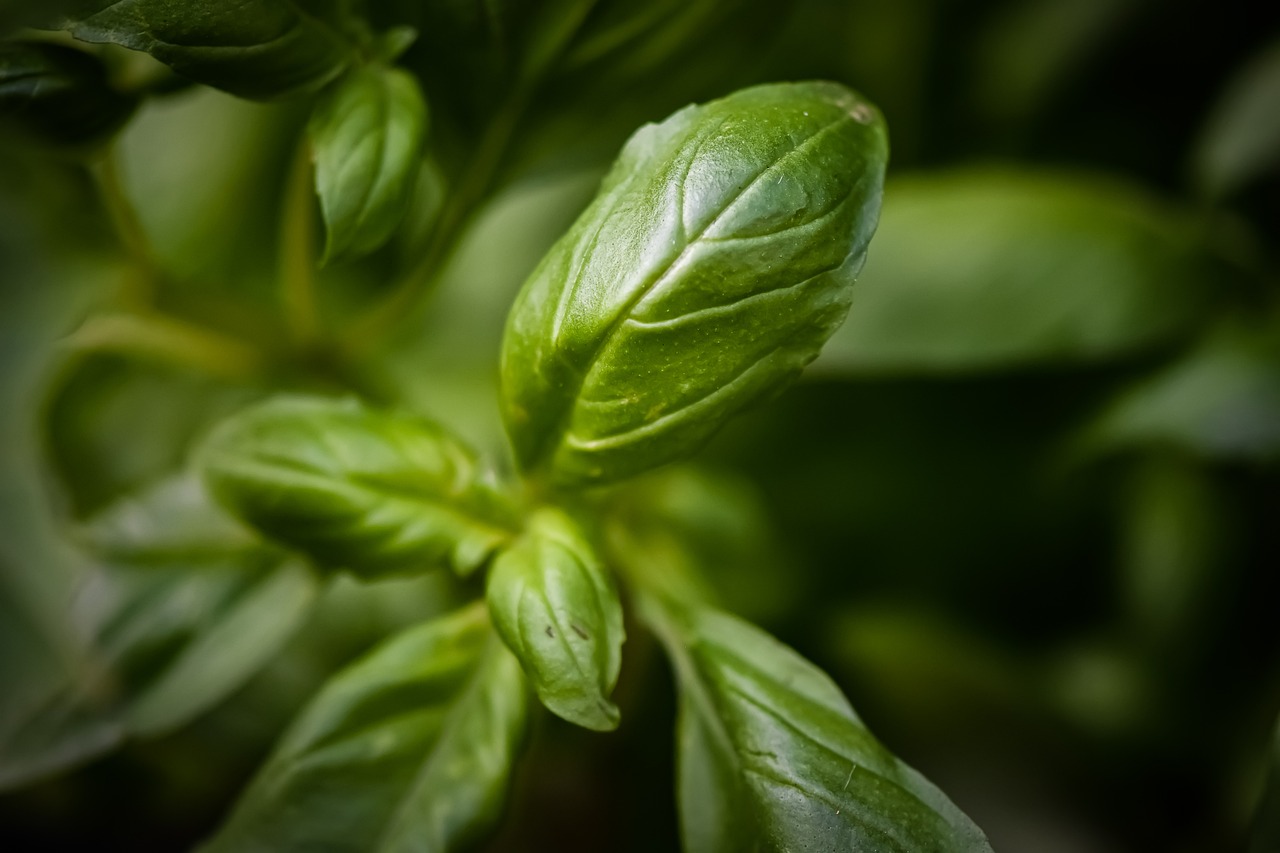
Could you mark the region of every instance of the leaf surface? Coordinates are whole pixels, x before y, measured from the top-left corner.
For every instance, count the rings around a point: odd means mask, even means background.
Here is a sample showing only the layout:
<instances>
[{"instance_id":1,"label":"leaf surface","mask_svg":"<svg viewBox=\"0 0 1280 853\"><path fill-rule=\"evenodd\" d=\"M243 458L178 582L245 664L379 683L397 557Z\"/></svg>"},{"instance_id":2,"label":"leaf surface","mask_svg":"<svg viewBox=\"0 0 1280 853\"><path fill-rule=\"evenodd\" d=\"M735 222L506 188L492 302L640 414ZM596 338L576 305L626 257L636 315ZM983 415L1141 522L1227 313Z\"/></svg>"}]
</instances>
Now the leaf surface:
<instances>
[{"instance_id":1,"label":"leaf surface","mask_svg":"<svg viewBox=\"0 0 1280 853\"><path fill-rule=\"evenodd\" d=\"M875 247L859 285L849 321L835 334L813 370L848 375L931 373L989 370L1034 363L1099 361L1142 350L1188 332L1203 318L1214 281L1197 246L1198 234L1190 219L1124 185L1088 177L1014 170L973 169L901 178L890 185Z\"/></svg>"},{"instance_id":2,"label":"leaf surface","mask_svg":"<svg viewBox=\"0 0 1280 853\"><path fill-rule=\"evenodd\" d=\"M421 159L427 126L427 106L416 80L410 73L376 62L351 71L324 93L314 109L309 129L316 167L316 184L327 229L326 260L368 253L388 241L407 211Z\"/></svg>"},{"instance_id":3,"label":"leaf surface","mask_svg":"<svg viewBox=\"0 0 1280 853\"><path fill-rule=\"evenodd\" d=\"M58 143L77 143L101 137L118 128L134 110L138 99L119 92L111 85L106 68L99 59L85 52L60 45L38 42L0 41L0 118L24 128L43 141Z\"/></svg>"},{"instance_id":4,"label":"leaf surface","mask_svg":"<svg viewBox=\"0 0 1280 853\"><path fill-rule=\"evenodd\" d=\"M200 494L198 482L189 476L167 481L104 510L87 522L81 536L94 562L80 584L70 617L83 650L76 666L38 692L22 696L0 721L0 788L19 784L86 760L129 737L160 735L182 725L226 698L266 664L303 621L315 597L317 582L306 568L253 541ZM228 540L216 540L211 531L232 531ZM183 543L181 536L191 530L200 534Z\"/></svg>"},{"instance_id":5,"label":"leaf surface","mask_svg":"<svg viewBox=\"0 0 1280 853\"><path fill-rule=\"evenodd\" d=\"M75 7L62 26L79 40L115 44L148 53L186 77L242 97L258 99L281 97L317 89L337 76L353 59L355 45L339 3L322 0L257 0L249 4L238 0L86 0Z\"/></svg>"},{"instance_id":6,"label":"leaf surface","mask_svg":"<svg viewBox=\"0 0 1280 853\"><path fill-rule=\"evenodd\" d=\"M519 461L528 470L547 470L556 484L568 486L602 483L637 473L696 451L733 413L778 391L810 361L847 313L852 286L876 222L888 145L883 123L869 103L835 83L804 83L754 87L702 106L689 106L657 125L643 127L628 141L594 201L530 276L511 310L502 351L503 412Z\"/></svg>"},{"instance_id":7,"label":"leaf surface","mask_svg":"<svg viewBox=\"0 0 1280 853\"><path fill-rule=\"evenodd\" d=\"M403 631L330 680L288 729L259 774L242 795L229 820L204 851L324 850L337 851L449 851L463 849L485 834L500 815L511 769L524 738L528 699L519 665L493 634L481 605Z\"/></svg>"},{"instance_id":8,"label":"leaf surface","mask_svg":"<svg viewBox=\"0 0 1280 853\"><path fill-rule=\"evenodd\" d=\"M347 569L365 577L421 572L444 565L464 575L476 569L510 536L511 513L472 453L434 423L411 415L374 411L352 400L281 396L245 410L221 424L209 437L201 453L204 474L215 495L238 517L274 541L303 552L321 567Z\"/></svg>"},{"instance_id":9,"label":"leaf surface","mask_svg":"<svg viewBox=\"0 0 1280 853\"><path fill-rule=\"evenodd\" d=\"M648 597L641 614L654 627L673 660L680 686L678 734L678 785L683 841L688 853L715 851L879 850L888 851L990 851L984 835L937 788L892 755L870 734L834 683L816 667L762 631L734 617L708 608L672 606Z\"/></svg>"},{"instance_id":10,"label":"leaf surface","mask_svg":"<svg viewBox=\"0 0 1280 853\"><path fill-rule=\"evenodd\" d=\"M607 698L617 681L624 637L622 610L615 588L595 552L572 520L563 512L545 509L533 517L524 536L496 559L488 577L487 598L496 629L517 657L546 708L567 720L597 731L613 730L619 723L619 710Z\"/></svg>"}]
</instances>

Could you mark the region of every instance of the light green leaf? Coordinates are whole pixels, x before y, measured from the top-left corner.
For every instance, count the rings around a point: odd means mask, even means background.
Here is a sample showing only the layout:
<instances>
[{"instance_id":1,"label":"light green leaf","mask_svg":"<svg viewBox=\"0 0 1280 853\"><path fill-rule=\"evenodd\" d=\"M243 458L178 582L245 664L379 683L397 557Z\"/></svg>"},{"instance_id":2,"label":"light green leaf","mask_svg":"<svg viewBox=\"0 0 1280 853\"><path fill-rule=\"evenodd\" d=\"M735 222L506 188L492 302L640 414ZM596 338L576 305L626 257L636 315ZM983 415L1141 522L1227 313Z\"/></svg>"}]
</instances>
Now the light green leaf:
<instances>
[{"instance_id":1,"label":"light green leaf","mask_svg":"<svg viewBox=\"0 0 1280 853\"><path fill-rule=\"evenodd\" d=\"M443 566L465 575L475 569L511 536L511 511L488 481L475 456L433 422L405 414L374 411L353 400L282 396L247 409L221 424L208 438L199 457L214 495L234 514L274 541L303 552L322 567L348 570L365 577L420 572Z\"/></svg>"},{"instance_id":2,"label":"light green leaf","mask_svg":"<svg viewBox=\"0 0 1280 853\"><path fill-rule=\"evenodd\" d=\"M1280 40L1276 40L1244 66L1229 83L1221 99L1210 116L1194 153L1194 166L1198 184L1209 196L1224 197L1280 165L1280 110L1275 105L1280 102Z\"/></svg>"},{"instance_id":3,"label":"light green leaf","mask_svg":"<svg viewBox=\"0 0 1280 853\"><path fill-rule=\"evenodd\" d=\"M1243 459L1274 459L1280 456L1280 346L1273 334L1230 326L1218 329L1188 354L1124 392L1086 429L1081 442L1089 450L1170 444L1212 457Z\"/></svg>"},{"instance_id":4,"label":"light green leaf","mask_svg":"<svg viewBox=\"0 0 1280 853\"><path fill-rule=\"evenodd\" d=\"M511 770L524 738L528 697L518 663L492 633L482 605L401 632L330 680L288 729L218 835L203 849L208 853L285 850L453 852L474 843L492 827L501 812Z\"/></svg>"},{"instance_id":5,"label":"light green leaf","mask_svg":"<svg viewBox=\"0 0 1280 853\"><path fill-rule=\"evenodd\" d=\"M607 572L576 524L562 511L545 509L531 518L525 535L496 559L488 577L487 598L495 628L517 657L544 705L566 720L596 731L614 730L619 723L619 709L607 699L618 679L624 634L621 604Z\"/></svg>"},{"instance_id":6,"label":"light green leaf","mask_svg":"<svg viewBox=\"0 0 1280 853\"><path fill-rule=\"evenodd\" d=\"M354 58L356 46L338 4L320 0L258 0L248 4L234 0L81 0L61 26L83 41L115 44L149 53L186 77L242 97L258 99L280 97L316 89L335 78Z\"/></svg>"},{"instance_id":7,"label":"light green leaf","mask_svg":"<svg viewBox=\"0 0 1280 853\"><path fill-rule=\"evenodd\" d=\"M844 374L929 373L999 369L1028 363L1094 361L1134 352L1168 340L1198 324L1214 284L1196 247L1198 235L1191 220L1123 185L1090 177L998 169L968 169L947 173L914 175L891 182L875 247L859 285L849 320L833 337L814 369Z\"/></svg>"},{"instance_id":8,"label":"light green leaf","mask_svg":"<svg viewBox=\"0 0 1280 853\"><path fill-rule=\"evenodd\" d=\"M727 614L706 608L688 608L645 598L641 615L653 626L672 657L680 686L678 778L682 833L687 853L820 850L937 851L991 851L982 832L928 781L893 756L873 738L834 683L807 660L758 629Z\"/></svg>"},{"instance_id":9,"label":"light green leaf","mask_svg":"<svg viewBox=\"0 0 1280 853\"><path fill-rule=\"evenodd\" d=\"M42 141L58 143L79 143L101 137L118 128L134 110L138 99L116 91L111 85L106 68L100 60L83 51L44 42L0 41L0 120L26 130Z\"/></svg>"},{"instance_id":10,"label":"light green leaf","mask_svg":"<svg viewBox=\"0 0 1280 853\"><path fill-rule=\"evenodd\" d=\"M529 278L510 313L502 353L503 413L519 462L527 471L546 471L558 486L580 486L616 480L692 453L737 411L778 391L811 360L847 312L853 282L875 225L888 146L884 126L874 108L851 91L830 82L756 86L702 106L688 106L660 124L643 127L627 143L596 198Z\"/></svg>"},{"instance_id":11,"label":"light green leaf","mask_svg":"<svg viewBox=\"0 0 1280 853\"><path fill-rule=\"evenodd\" d=\"M406 71L375 63L351 71L323 94L313 112L309 129L316 167L316 185L327 228L326 260L364 254L378 248L391 237L406 213L420 164L427 127L427 106L415 77Z\"/></svg>"}]
</instances>

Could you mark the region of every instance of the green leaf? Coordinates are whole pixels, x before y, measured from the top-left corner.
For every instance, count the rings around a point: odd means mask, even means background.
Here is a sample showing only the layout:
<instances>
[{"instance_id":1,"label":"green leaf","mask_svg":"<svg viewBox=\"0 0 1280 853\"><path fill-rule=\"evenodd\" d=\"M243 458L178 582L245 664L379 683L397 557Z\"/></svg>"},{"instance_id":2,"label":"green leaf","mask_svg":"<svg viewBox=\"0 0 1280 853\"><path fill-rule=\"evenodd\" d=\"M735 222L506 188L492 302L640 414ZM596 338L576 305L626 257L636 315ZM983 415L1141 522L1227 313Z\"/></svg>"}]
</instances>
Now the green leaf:
<instances>
[{"instance_id":1,"label":"green leaf","mask_svg":"<svg viewBox=\"0 0 1280 853\"><path fill-rule=\"evenodd\" d=\"M313 112L309 129L316 167L316 185L327 228L325 260L364 254L378 248L390 238L407 211L422 155L427 125L427 105L414 75L376 62L351 71L323 94Z\"/></svg>"},{"instance_id":2,"label":"green leaf","mask_svg":"<svg viewBox=\"0 0 1280 853\"><path fill-rule=\"evenodd\" d=\"M1100 450L1159 445L1180 447L1211 457L1230 459L1275 459L1280 457L1280 342L1274 332L1229 326L1216 330L1188 354L1120 394L1086 429L1081 440L1086 450Z\"/></svg>"},{"instance_id":3,"label":"green leaf","mask_svg":"<svg viewBox=\"0 0 1280 853\"><path fill-rule=\"evenodd\" d=\"M221 424L207 439L200 456L205 476L215 495L232 513L273 540L303 552L322 567L346 569L365 577L420 572L445 565L464 576L482 564L511 534L511 511L490 484L474 455L431 421L404 414L378 412L350 400L281 396L244 410Z\"/></svg>"},{"instance_id":4,"label":"green leaf","mask_svg":"<svg viewBox=\"0 0 1280 853\"><path fill-rule=\"evenodd\" d=\"M91 42L116 44L148 53L186 77L242 97L258 99L281 97L317 89L336 77L354 59L356 46L338 4L319 0L258 0L247 4L238 0L83 0L61 26L77 38Z\"/></svg>"},{"instance_id":5,"label":"green leaf","mask_svg":"<svg viewBox=\"0 0 1280 853\"><path fill-rule=\"evenodd\" d=\"M132 113L137 104L137 98L119 92L111 85L106 68L99 59L83 51L48 42L0 42L0 120L23 128L41 141L55 143L78 143L100 138L116 130Z\"/></svg>"},{"instance_id":6,"label":"green leaf","mask_svg":"<svg viewBox=\"0 0 1280 853\"><path fill-rule=\"evenodd\" d=\"M827 82L752 87L706 105L686 107L658 125L645 126L629 140L594 201L528 279L510 314L502 354L503 413L519 462L528 471L546 470L558 486L594 485L634 474L694 452L735 412L776 392L799 373L844 318L878 211L887 146L885 128L874 108L846 88Z\"/></svg>"},{"instance_id":7,"label":"green leaf","mask_svg":"<svg viewBox=\"0 0 1280 853\"><path fill-rule=\"evenodd\" d=\"M924 373L987 370L1029 363L1100 360L1138 351L1183 333L1200 321L1214 282L1197 250L1193 221L1123 185L1089 177L997 169L966 170L900 178L890 185L875 248L861 280L850 319L831 340L815 369L849 374Z\"/></svg>"},{"instance_id":8,"label":"green leaf","mask_svg":"<svg viewBox=\"0 0 1280 853\"><path fill-rule=\"evenodd\" d=\"M532 518L524 536L495 559L487 583L487 600L496 629L521 664L546 708L569 721L600 732L616 729L620 710L607 699L618 679L624 635L622 611L616 591L598 557L576 524L560 510L544 509Z\"/></svg>"},{"instance_id":9,"label":"green leaf","mask_svg":"<svg viewBox=\"0 0 1280 853\"><path fill-rule=\"evenodd\" d=\"M727 614L706 608L685 608L645 598L641 613L661 638L673 660L680 685L678 748L678 786L684 847L690 853L713 851L881 850L892 851L990 851L983 833L935 787L876 742L832 681L808 661L758 629Z\"/></svg>"},{"instance_id":10,"label":"green leaf","mask_svg":"<svg viewBox=\"0 0 1280 853\"><path fill-rule=\"evenodd\" d=\"M527 693L519 665L492 633L482 605L401 632L330 680L288 729L218 835L203 850L224 851L324 850L329 851L452 851L464 848L485 834L500 815L511 770L523 740L527 713Z\"/></svg>"},{"instance_id":11,"label":"green leaf","mask_svg":"<svg viewBox=\"0 0 1280 853\"><path fill-rule=\"evenodd\" d=\"M203 484L192 474L184 474L164 479L138 493L122 498L94 516L78 530L79 538L94 555L111 562L138 565L175 564L185 560L197 562L264 551L264 546L252 533L212 505Z\"/></svg>"},{"instance_id":12,"label":"green leaf","mask_svg":"<svg viewBox=\"0 0 1280 853\"><path fill-rule=\"evenodd\" d=\"M1194 153L1194 167L1198 183L1205 192L1214 197L1226 196L1280 165L1280 112L1275 106L1280 100L1280 40L1276 40L1244 66L1230 82L1207 122Z\"/></svg>"},{"instance_id":13,"label":"green leaf","mask_svg":"<svg viewBox=\"0 0 1280 853\"><path fill-rule=\"evenodd\" d=\"M85 760L129 737L154 736L173 730L224 700L269 661L306 617L316 593L316 579L299 563L283 561L279 555L250 540L202 495L197 481L185 477L163 482L94 516L83 528L84 540L102 563L93 566L82 580L70 617L82 648L77 666L36 694L24 696L0 724L0 787L19 784Z\"/></svg>"}]
</instances>

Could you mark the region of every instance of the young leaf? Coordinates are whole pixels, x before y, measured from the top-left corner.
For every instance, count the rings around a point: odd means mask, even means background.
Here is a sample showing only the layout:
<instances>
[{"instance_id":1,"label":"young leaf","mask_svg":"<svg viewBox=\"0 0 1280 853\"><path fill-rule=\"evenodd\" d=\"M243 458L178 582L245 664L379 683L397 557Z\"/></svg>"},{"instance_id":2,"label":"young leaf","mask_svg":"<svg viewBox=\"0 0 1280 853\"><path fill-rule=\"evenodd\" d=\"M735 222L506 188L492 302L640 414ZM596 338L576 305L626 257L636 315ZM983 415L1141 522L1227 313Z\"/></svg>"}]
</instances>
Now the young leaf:
<instances>
[{"instance_id":1,"label":"young leaf","mask_svg":"<svg viewBox=\"0 0 1280 853\"><path fill-rule=\"evenodd\" d=\"M102 62L86 52L51 43L14 41L0 43L0 119L13 122L43 141L58 143L79 143L104 136L119 127L134 110L138 99L118 92L112 87Z\"/></svg>"},{"instance_id":2,"label":"young leaf","mask_svg":"<svg viewBox=\"0 0 1280 853\"><path fill-rule=\"evenodd\" d=\"M503 413L519 462L527 470L544 470L561 487L612 481L692 453L734 413L782 388L810 361L847 313L852 287L876 222L887 152L886 130L874 107L840 85L822 82L759 86L701 106L689 106L657 125L645 126L629 140L594 201L528 279L510 314L502 352Z\"/></svg>"},{"instance_id":3,"label":"young leaf","mask_svg":"<svg viewBox=\"0 0 1280 853\"><path fill-rule=\"evenodd\" d=\"M355 851L454 851L473 843L495 823L501 811L511 769L523 741L527 712L527 695L519 665L491 631L482 606L473 607L400 633L330 680L286 732L218 835L204 848L204 852L298 850Z\"/></svg>"},{"instance_id":4,"label":"young leaf","mask_svg":"<svg viewBox=\"0 0 1280 853\"><path fill-rule=\"evenodd\" d=\"M619 723L619 711L607 698L617 681L624 635L622 612L617 593L595 553L572 520L561 511L543 510L531 519L526 534L496 559L488 577L487 598L496 630L517 657L544 705L566 720L596 731L613 730Z\"/></svg>"},{"instance_id":5,"label":"young leaf","mask_svg":"<svg viewBox=\"0 0 1280 853\"><path fill-rule=\"evenodd\" d=\"M752 625L710 608L685 608L645 598L641 614L657 631L675 664L681 692L678 729L678 785L683 839L687 853L808 850L991 851L983 833L928 781L890 754L867 730L834 683L812 664Z\"/></svg>"},{"instance_id":6,"label":"young leaf","mask_svg":"<svg viewBox=\"0 0 1280 853\"><path fill-rule=\"evenodd\" d=\"M206 440L201 456L204 473L213 492L234 514L275 541L304 552L321 567L347 569L365 577L423 571L443 565L465 575L481 565L495 549L509 538L510 512L480 470L476 457L434 423L408 415L373 411L352 400L281 396L247 409L221 424Z\"/></svg>"},{"instance_id":7,"label":"young leaf","mask_svg":"<svg viewBox=\"0 0 1280 853\"><path fill-rule=\"evenodd\" d=\"M415 76L407 72L375 62L350 72L324 93L314 109L309 129L316 166L316 185L327 227L326 260L363 254L380 247L393 233L406 212L420 163L427 124L427 108Z\"/></svg>"},{"instance_id":8,"label":"young leaf","mask_svg":"<svg viewBox=\"0 0 1280 853\"><path fill-rule=\"evenodd\" d=\"M857 310L832 338L813 369L850 375L959 372L998 369L1033 363L1098 361L1137 352L1185 333L1203 319L1215 279L1197 245L1200 235L1195 220L1123 183L1073 175L999 169L972 169L897 179L888 190L875 250L860 281Z\"/></svg>"},{"instance_id":9,"label":"young leaf","mask_svg":"<svg viewBox=\"0 0 1280 853\"><path fill-rule=\"evenodd\" d=\"M280 97L316 89L337 76L354 57L355 47L337 5L321 0L260 0L247 4L238 0L81 0L62 26L74 36L88 42L111 43L146 52L188 78L242 97L260 99Z\"/></svg>"}]
</instances>

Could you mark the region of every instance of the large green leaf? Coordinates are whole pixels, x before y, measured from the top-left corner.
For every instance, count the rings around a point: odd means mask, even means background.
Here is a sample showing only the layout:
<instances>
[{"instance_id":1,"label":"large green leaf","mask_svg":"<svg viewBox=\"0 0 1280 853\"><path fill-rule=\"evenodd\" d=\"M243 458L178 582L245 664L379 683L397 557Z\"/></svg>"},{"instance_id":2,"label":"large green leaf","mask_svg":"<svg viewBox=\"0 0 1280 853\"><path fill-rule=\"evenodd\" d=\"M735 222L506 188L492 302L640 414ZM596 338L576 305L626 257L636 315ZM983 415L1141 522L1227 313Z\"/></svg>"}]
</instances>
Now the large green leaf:
<instances>
[{"instance_id":1,"label":"large green leaf","mask_svg":"<svg viewBox=\"0 0 1280 853\"><path fill-rule=\"evenodd\" d=\"M868 731L834 683L816 667L762 631L734 617L709 608L674 605L646 597L641 614L657 631L673 660L680 686L678 746L678 783L683 841L688 853L819 850L940 851L990 851L983 833L927 780L893 756Z\"/></svg>"},{"instance_id":2,"label":"large green leaf","mask_svg":"<svg viewBox=\"0 0 1280 853\"><path fill-rule=\"evenodd\" d=\"M42 140L61 143L77 143L103 136L119 127L131 114L137 103L137 99L119 92L111 85L106 68L100 60L83 51L48 42L0 42L0 119L15 123Z\"/></svg>"},{"instance_id":3,"label":"large green leaf","mask_svg":"<svg viewBox=\"0 0 1280 853\"><path fill-rule=\"evenodd\" d=\"M528 279L510 314L502 354L503 412L519 461L526 470L545 470L559 485L574 486L617 480L689 454L702 445L735 412L779 390L811 360L846 313L852 284L875 226L887 149L885 127L873 107L849 90L827 82L752 87L706 105L686 107L658 125L645 126L628 141L595 200Z\"/></svg>"},{"instance_id":4,"label":"large green leaf","mask_svg":"<svg viewBox=\"0 0 1280 853\"><path fill-rule=\"evenodd\" d=\"M1196 246L1197 234L1190 220L1121 184L1084 176L986 168L904 177L890 183L876 243L855 294L849 319L833 337L814 368L846 374L929 373L982 370L1053 361L1091 361L1114 357L1165 341L1197 324L1215 281L1208 276Z\"/></svg>"},{"instance_id":5,"label":"large green leaf","mask_svg":"<svg viewBox=\"0 0 1280 853\"><path fill-rule=\"evenodd\" d=\"M313 90L333 79L355 58L355 43L339 4L322 0L258 0L249 4L232 0L81 0L62 26L77 38L90 42L111 43L147 52L186 77L245 98L272 98Z\"/></svg>"},{"instance_id":6,"label":"large green leaf","mask_svg":"<svg viewBox=\"0 0 1280 853\"><path fill-rule=\"evenodd\" d=\"M250 540L204 498L193 477L167 481L92 518L82 536L98 564L85 576L69 617L83 647L78 667L36 694L25 695L0 724L0 787L18 784L90 758L127 737L160 735L190 720L228 696L268 662L301 623L315 595L316 583L309 571Z\"/></svg>"},{"instance_id":7,"label":"large green leaf","mask_svg":"<svg viewBox=\"0 0 1280 853\"><path fill-rule=\"evenodd\" d=\"M374 411L353 400L281 396L245 410L224 422L208 437L200 456L205 476L216 496L237 516L275 541L303 551L320 566L347 569L363 576L419 572L445 565L464 575L481 565L511 534L511 513L472 453L434 423L411 415Z\"/></svg>"},{"instance_id":8,"label":"large green leaf","mask_svg":"<svg viewBox=\"0 0 1280 853\"><path fill-rule=\"evenodd\" d=\"M373 62L352 71L322 95L312 115L309 131L316 165L316 183L327 228L326 259L358 255L377 249L392 235L406 213L420 164L427 125L427 108L416 79L408 72Z\"/></svg>"},{"instance_id":9,"label":"large green leaf","mask_svg":"<svg viewBox=\"0 0 1280 853\"><path fill-rule=\"evenodd\" d=\"M619 710L607 698L617 681L624 635L622 609L615 589L605 569L577 525L562 511L546 509L531 517L525 535L496 559L488 577L487 598L496 629L518 658L544 705L562 718L597 731L613 730L619 723Z\"/></svg>"},{"instance_id":10,"label":"large green leaf","mask_svg":"<svg viewBox=\"0 0 1280 853\"><path fill-rule=\"evenodd\" d=\"M523 741L528 701L520 666L491 631L482 604L401 632L330 680L293 723L206 851L383 851L454 851L473 843L495 823L501 811L511 769Z\"/></svg>"}]
</instances>

